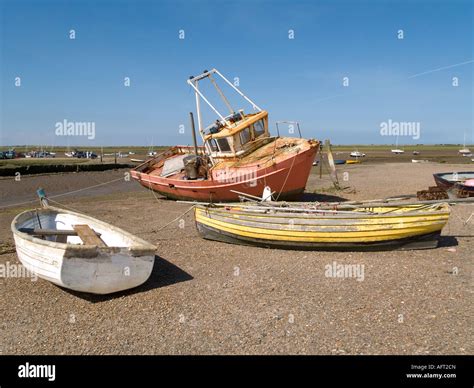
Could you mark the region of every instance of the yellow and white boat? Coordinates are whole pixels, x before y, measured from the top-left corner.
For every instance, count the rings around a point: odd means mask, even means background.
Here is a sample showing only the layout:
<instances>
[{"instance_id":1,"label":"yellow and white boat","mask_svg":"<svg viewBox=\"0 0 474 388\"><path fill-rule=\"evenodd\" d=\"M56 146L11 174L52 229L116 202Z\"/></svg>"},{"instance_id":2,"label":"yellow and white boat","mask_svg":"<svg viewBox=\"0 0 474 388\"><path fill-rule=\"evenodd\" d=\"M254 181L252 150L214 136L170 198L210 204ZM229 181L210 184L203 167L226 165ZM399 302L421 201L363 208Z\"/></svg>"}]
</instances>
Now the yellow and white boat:
<instances>
[{"instance_id":1,"label":"yellow and white boat","mask_svg":"<svg viewBox=\"0 0 474 388\"><path fill-rule=\"evenodd\" d=\"M442 229L447 222L450 214L450 206L446 203L405 205L401 206L387 205L374 207L370 205L339 210L322 209L310 204L246 204L241 203L225 205L195 205L195 217L197 228L203 238L229 243L287 249L346 250L424 249L435 248Z\"/></svg>"}]
</instances>

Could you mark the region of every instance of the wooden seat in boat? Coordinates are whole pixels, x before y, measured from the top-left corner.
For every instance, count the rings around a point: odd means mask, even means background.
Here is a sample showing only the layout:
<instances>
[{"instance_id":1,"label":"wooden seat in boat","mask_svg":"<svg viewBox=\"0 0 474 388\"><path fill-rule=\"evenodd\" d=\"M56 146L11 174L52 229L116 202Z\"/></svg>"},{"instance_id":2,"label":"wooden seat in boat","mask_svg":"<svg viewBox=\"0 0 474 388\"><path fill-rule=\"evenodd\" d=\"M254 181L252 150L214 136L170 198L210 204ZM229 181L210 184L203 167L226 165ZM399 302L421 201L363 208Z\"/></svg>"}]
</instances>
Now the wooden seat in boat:
<instances>
[{"instance_id":1,"label":"wooden seat in boat","mask_svg":"<svg viewBox=\"0 0 474 388\"><path fill-rule=\"evenodd\" d=\"M87 225L85 224L79 224L77 225L73 225L73 228L77 235L83 242L86 245L95 245L99 247L105 247L107 246L102 239L98 236L96 232Z\"/></svg>"},{"instance_id":2,"label":"wooden seat in boat","mask_svg":"<svg viewBox=\"0 0 474 388\"><path fill-rule=\"evenodd\" d=\"M44 239L45 236L49 236L56 237L54 241L62 243L67 243L67 236L78 236L82 241L86 245L96 245L100 247L105 247L107 246L104 241L100 237L100 233L96 232L87 225L85 224L73 225L74 230L61 230L55 229L33 228L21 228L20 231L26 233L30 234L34 236L39 236Z\"/></svg>"},{"instance_id":3,"label":"wooden seat in boat","mask_svg":"<svg viewBox=\"0 0 474 388\"><path fill-rule=\"evenodd\" d=\"M77 236L77 232L76 231L68 230L48 229L34 228L20 228L19 230L22 232L27 233L32 235L43 236Z\"/></svg>"}]
</instances>

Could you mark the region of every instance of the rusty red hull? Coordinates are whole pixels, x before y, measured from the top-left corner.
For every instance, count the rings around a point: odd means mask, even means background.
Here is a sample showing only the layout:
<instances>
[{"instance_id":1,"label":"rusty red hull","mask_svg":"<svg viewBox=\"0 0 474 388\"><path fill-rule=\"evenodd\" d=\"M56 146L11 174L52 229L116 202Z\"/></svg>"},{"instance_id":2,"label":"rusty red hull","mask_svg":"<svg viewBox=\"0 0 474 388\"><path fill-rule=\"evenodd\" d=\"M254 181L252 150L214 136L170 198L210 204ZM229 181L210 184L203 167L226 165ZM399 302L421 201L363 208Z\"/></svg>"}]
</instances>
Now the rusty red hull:
<instances>
[{"instance_id":1,"label":"rusty red hull","mask_svg":"<svg viewBox=\"0 0 474 388\"><path fill-rule=\"evenodd\" d=\"M255 163L251 166L247 166L247 171L252 168L252 174L237 175L227 174L225 179L220 179L217 171L213 171L213 179L199 180L188 180L162 177L156 174L137 171L137 168L131 171L132 177L145 187L153 190L171 199L212 202L237 201L239 196L232 191L237 191L261 197L265 186L269 186L276 194L280 193L279 200L295 198L304 191L317 150L317 146L311 146L293 155L281 158L270 164L266 163L262 165ZM227 173L233 169L228 168Z\"/></svg>"}]
</instances>

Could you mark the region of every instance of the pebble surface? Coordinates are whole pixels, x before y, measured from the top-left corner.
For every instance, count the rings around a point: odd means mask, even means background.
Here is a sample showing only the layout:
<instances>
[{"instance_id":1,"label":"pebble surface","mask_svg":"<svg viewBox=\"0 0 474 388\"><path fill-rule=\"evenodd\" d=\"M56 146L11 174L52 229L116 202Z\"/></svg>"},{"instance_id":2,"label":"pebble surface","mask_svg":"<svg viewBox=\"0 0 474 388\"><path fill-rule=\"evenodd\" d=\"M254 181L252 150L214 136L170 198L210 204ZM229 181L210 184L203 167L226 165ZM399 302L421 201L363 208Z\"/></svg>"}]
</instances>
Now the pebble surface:
<instances>
[{"instance_id":1,"label":"pebble surface","mask_svg":"<svg viewBox=\"0 0 474 388\"><path fill-rule=\"evenodd\" d=\"M138 187L93 196L57 198L64 204L123 228L157 245L156 263L150 279L138 288L110 296L94 296L70 292L41 279L35 282L28 278L0 278L2 301L0 305L0 354L469 354L473 353L473 302L474 216L467 225L463 223L474 210L472 205L455 205L439 248L425 251L343 252L288 251L230 245L201 239L195 229L192 212L163 230L157 230L188 210L189 205L156 198L153 193ZM440 171L439 164L401 165L395 164L344 166L350 180L344 183L352 188L352 194L330 193L350 199L369 199L412 193L434 184L430 173ZM0 209L0 265L18 262L9 223L23 207ZM364 277L362 281L352 278L329 278L325 276L326 265L337 264L364 264ZM316 168L308 183L308 192L331 187L326 176L320 181ZM63 182L76 173L44 177L53 188L55 180ZM95 173L96 180L109 181L111 173ZM442 171L454 171L458 166L444 165ZM17 190L28 190L32 184L30 180Z\"/></svg>"}]
</instances>

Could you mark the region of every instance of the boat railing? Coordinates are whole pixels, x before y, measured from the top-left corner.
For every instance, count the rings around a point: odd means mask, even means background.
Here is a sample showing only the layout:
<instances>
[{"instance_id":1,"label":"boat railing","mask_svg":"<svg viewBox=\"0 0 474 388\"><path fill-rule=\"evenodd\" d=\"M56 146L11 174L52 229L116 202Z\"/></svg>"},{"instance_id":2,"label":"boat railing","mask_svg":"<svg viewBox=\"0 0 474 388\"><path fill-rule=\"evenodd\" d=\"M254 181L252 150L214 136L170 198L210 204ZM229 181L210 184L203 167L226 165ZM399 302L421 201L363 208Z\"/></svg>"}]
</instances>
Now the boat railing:
<instances>
[{"instance_id":1,"label":"boat railing","mask_svg":"<svg viewBox=\"0 0 474 388\"><path fill-rule=\"evenodd\" d=\"M175 146L176 152L180 154L195 154L195 151L194 146ZM206 154L205 149L203 146L198 146L197 149L198 151L198 155L204 155Z\"/></svg>"},{"instance_id":2,"label":"boat railing","mask_svg":"<svg viewBox=\"0 0 474 388\"><path fill-rule=\"evenodd\" d=\"M135 167L134 171L142 172L149 168L153 165L166 158L174 154L175 152L175 146L173 146L149 159L144 162L136 167Z\"/></svg>"},{"instance_id":3,"label":"boat railing","mask_svg":"<svg viewBox=\"0 0 474 388\"><path fill-rule=\"evenodd\" d=\"M195 150L193 146L173 146L158 154L150 159L139 165L134 169L135 171L142 172L146 170L152 166L169 157L173 155L180 154L195 154ZM198 155L206 155L205 150L203 146L198 146Z\"/></svg>"},{"instance_id":4,"label":"boat railing","mask_svg":"<svg viewBox=\"0 0 474 388\"><path fill-rule=\"evenodd\" d=\"M293 121L276 121L276 125L277 133L278 137L280 137L279 126L279 124L286 124L294 126L296 125L299 135L300 138L302 138L301 130L300 127L299 122Z\"/></svg>"}]
</instances>

